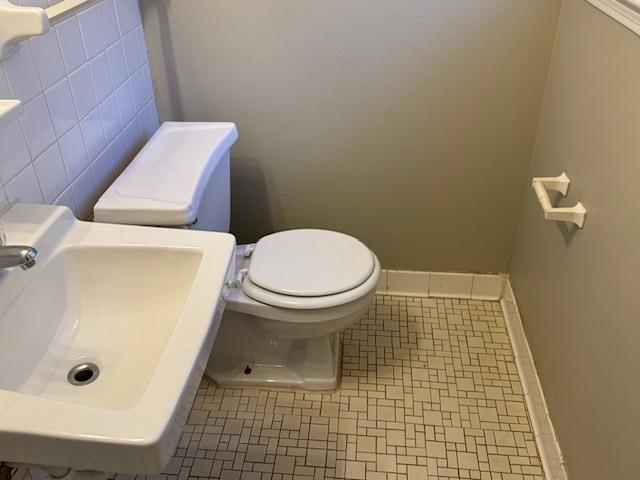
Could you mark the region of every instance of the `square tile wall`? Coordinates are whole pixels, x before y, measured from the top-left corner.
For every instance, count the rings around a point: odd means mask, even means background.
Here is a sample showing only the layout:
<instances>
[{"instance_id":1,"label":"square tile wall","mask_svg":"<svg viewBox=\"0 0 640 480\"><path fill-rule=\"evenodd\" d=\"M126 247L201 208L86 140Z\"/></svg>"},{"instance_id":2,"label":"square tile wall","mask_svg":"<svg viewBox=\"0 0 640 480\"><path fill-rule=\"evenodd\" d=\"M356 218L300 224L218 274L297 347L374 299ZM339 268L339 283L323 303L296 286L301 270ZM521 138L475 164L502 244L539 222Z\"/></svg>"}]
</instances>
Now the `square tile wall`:
<instances>
[{"instance_id":1,"label":"square tile wall","mask_svg":"<svg viewBox=\"0 0 640 480\"><path fill-rule=\"evenodd\" d=\"M18 53L0 63L0 98L17 98L23 102L24 112L18 120L0 130L0 210L10 201L67 205L81 220L90 217L95 202L159 126L152 82L137 0L103 0L50 28L48 34L21 42ZM12 0L23 6L47 7L61 0Z\"/></svg>"}]
</instances>

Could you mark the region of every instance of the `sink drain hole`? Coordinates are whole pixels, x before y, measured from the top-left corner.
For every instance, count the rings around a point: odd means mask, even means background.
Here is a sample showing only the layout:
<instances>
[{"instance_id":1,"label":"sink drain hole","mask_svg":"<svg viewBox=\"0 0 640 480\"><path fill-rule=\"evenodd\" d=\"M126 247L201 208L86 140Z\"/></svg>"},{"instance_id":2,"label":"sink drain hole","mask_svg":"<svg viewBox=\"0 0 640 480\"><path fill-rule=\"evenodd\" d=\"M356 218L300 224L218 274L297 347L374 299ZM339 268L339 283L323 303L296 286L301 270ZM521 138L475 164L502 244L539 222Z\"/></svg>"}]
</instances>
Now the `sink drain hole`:
<instances>
[{"instance_id":1,"label":"sink drain hole","mask_svg":"<svg viewBox=\"0 0 640 480\"><path fill-rule=\"evenodd\" d=\"M99 369L96 364L88 363L83 363L72 368L69 373L67 378L70 383L77 386L82 386L87 385L93 382L98 378L99 374Z\"/></svg>"}]
</instances>

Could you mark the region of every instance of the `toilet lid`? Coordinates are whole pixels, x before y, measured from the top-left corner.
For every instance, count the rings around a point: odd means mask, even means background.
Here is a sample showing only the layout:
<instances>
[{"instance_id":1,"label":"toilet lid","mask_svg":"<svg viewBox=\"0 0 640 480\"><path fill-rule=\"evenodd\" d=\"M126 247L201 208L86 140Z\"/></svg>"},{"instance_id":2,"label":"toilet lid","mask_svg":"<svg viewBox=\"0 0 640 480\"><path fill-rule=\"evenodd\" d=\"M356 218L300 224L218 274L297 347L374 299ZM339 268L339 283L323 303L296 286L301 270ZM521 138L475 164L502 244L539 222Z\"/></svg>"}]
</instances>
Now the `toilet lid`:
<instances>
[{"instance_id":1,"label":"toilet lid","mask_svg":"<svg viewBox=\"0 0 640 480\"><path fill-rule=\"evenodd\" d=\"M299 229L280 232L263 237L258 242L252 255L248 270L248 276L252 283L266 290L284 295L308 297L333 295L353 289L365 282L373 273L375 262L373 254L363 243L351 236L333 231L312 229Z\"/></svg>"}]
</instances>

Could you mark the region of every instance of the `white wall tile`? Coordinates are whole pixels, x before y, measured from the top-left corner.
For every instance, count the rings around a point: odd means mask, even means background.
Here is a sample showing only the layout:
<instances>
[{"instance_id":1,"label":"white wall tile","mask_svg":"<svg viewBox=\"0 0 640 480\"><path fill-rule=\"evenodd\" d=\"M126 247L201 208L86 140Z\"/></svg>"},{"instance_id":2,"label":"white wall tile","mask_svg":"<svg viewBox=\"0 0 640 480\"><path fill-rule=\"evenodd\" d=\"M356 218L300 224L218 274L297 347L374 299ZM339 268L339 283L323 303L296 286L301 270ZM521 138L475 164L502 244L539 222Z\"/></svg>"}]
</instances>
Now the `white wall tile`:
<instances>
[{"instance_id":1,"label":"white wall tile","mask_svg":"<svg viewBox=\"0 0 640 480\"><path fill-rule=\"evenodd\" d=\"M136 27L141 24L141 18L137 3L131 0L115 0L115 4L119 26L120 26L120 30L123 35L134 29Z\"/></svg>"},{"instance_id":2,"label":"white wall tile","mask_svg":"<svg viewBox=\"0 0 640 480\"><path fill-rule=\"evenodd\" d=\"M91 215L91 211L94 204L97 199L97 187L90 168L88 168L79 176L71 186L78 210L78 214L79 218L89 218Z\"/></svg>"},{"instance_id":3,"label":"white wall tile","mask_svg":"<svg viewBox=\"0 0 640 480\"><path fill-rule=\"evenodd\" d=\"M70 181L75 180L90 164L79 125L76 125L64 136L58 141L67 174Z\"/></svg>"},{"instance_id":4,"label":"white wall tile","mask_svg":"<svg viewBox=\"0 0 640 480\"><path fill-rule=\"evenodd\" d=\"M73 101L70 87L68 81L65 77L58 83L49 89L45 91L45 96L49 111L56 135L59 137L63 135L76 124L78 119Z\"/></svg>"},{"instance_id":5,"label":"white wall tile","mask_svg":"<svg viewBox=\"0 0 640 480\"><path fill-rule=\"evenodd\" d=\"M55 200L54 205L65 206L72 210L77 217L77 207L73 193L72 189L70 186Z\"/></svg>"},{"instance_id":6,"label":"white wall tile","mask_svg":"<svg viewBox=\"0 0 640 480\"><path fill-rule=\"evenodd\" d=\"M113 0L105 0L97 5L99 22L104 45L109 46L119 39L120 35L115 8Z\"/></svg>"},{"instance_id":7,"label":"white wall tile","mask_svg":"<svg viewBox=\"0 0 640 480\"><path fill-rule=\"evenodd\" d=\"M99 194L103 193L115 179L109 150L105 148L96 159L91 166L93 176L97 186Z\"/></svg>"},{"instance_id":8,"label":"white wall tile","mask_svg":"<svg viewBox=\"0 0 640 480\"><path fill-rule=\"evenodd\" d=\"M24 110L20 120L31 157L34 158L38 156L55 141L56 137L44 95L40 94L28 103L24 105Z\"/></svg>"},{"instance_id":9,"label":"white wall tile","mask_svg":"<svg viewBox=\"0 0 640 480\"><path fill-rule=\"evenodd\" d=\"M124 53L121 42L118 41L106 50L106 53L114 89L118 87L128 79L128 75Z\"/></svg>"},{"instance_id":10,"label":"white wall tile","mask_svg":"<svg viewBox=\"0 0 640 480\"><path fill-rule=\"evenodd\" d=\"M103 38L98 17L98 10L96 5L83 11L78 14L78 19L85 52L87 59L91 59L104 50Z\"/></svg>"},{"instance_id":11,"label":"white wall tile","mask_svg":"<svg viewBox=\"0 0 640 480\"><path fill-rule=\"evenodd\" d=\"M63 58L67 73L71 73L77 68L86 62L86 56L82 41L82 38L78 21L77 16L73 16L57 25L56 30L60 44Z\"/></svg>"},{"instance_id":12,"label":"white wall tile","mask_svg":"<svg viewBox=\"0 0 640 480\"><path fill-rule=\"evenodd\" d=\"M134 151L138 151L142 146L143 142L142 137L142 133L140 129L138 124L137 119L134 118L128 125L126 125L123 132L127 143L127 148L129 152Z\"/></svg>"},{"instance_id":13,"label":"white wall tile","mask_svg":"<svg viewBox=\"0 0 640 480\"><path fill-rule=\"evenodd\" d=\"M142 109L138 115L138 120L142 133L144 139L148 140L159 127L159 122L155 102L151 101Z\"/></svg>"},{"instance_id":14,"label":"white wall tile","mask_svg":"<svg viewBox=\"0 0 640 480\"><path fill-rule=\"evenodd\" d=\"M50 147L33 162L36 174L45 202L52 204L68 185L68 180L58 145L59 144L55 143Z\"/></svg>"},{"instance_id":15,"label":"white wall tile","mask_svg":"<svg viewBox=\"0 0 640 480\"><path fill-rule=\"evenodd\" d=\"M392 295L405 295L428 296L429 292L430 276L429 272L400 271L388 270L387 273L387 294Z\"/></svg>"},{"instance_id":16,"label":"white wall tile","mask_svg":"<svg viewBox=\"0 0 640 480\"><path fill-rule=\"evenodd\" d=\"M99 154L106 146L106 141L99 112L96 108L80 122L80 127L90 162L96 159Z\"/></svg>"},{"instance_id":17,"label":"white wall tile","mask_svg":"<svg viewBox=\"0 0 640 480\"><path fill-rule=\"evenodd\" d=\"M139 51L140 56L142 63L148 63L148 53L144 33L142 26L141 26L136 29L136 35L138 43Z\"/></svg>"},{"instance_id":18,"label":"white wall tile","mask_svg":"<svg viewBox=\"0 0 640 480\"><path fill-rule=\"evenodd\" d=\"M132 157L132 152L129 151L124 133L120 133L109 145L108 148L115 171L119 173L126 167Z\"/></svg>"},{"instance_id":19,"label":"white wall tile","mask_svg":"<svg viewBox=\"0 0 640 480\"><path fill-rule=\"evenodd\" d=\"M145 87L147 91L147 99L150 100L154 97L154 88L151 71L148 63L146 63L142 68L144 76L145 82Z\"/></svg>"},{"instance_id":20,"label":"white wall tile","mask_svg":"<svg viewBox=\"0 0 640 480\"><path fill-rule=\"evenodd\" d=\"M47 89L56 83L66 75L63 59L55 29L53 26L46 35L33 37L30 41L31 46L43 88Z\"/></svg>"},{"instance_id":21,"label":"white wall tile","mask_svg":"<svg viewBox=\"0 0 640 480\"><path fill-rule=\"evenodd\" d=\"M441 297L470 298L472 289L473 278L473 274L447 273L432 273L429 292L430 292L430 296Z\"/></svg>"},{"instance_id":22,"label":"white wall tile","mask_svg":"<svg viewBox=\"0 0 640 480\"><path fill-rule=\"evenodd\" d=\"M85 64L72 73L68 77L75 106L77 112L80 118L84 117L88 113L97 106L97 100L90 71L89 65Z\"/></svg>"},{"instance_id":23,"label":"white wall tile","mask_svg":"<svg viewBox=\"0 0 640 480\"><path fill-rule=\"evenodd\" d=\"M0 63L0 98L18 97L25 100L25 110L19 121L0 128L0 209L7 201L46 202L69 206L80 219L88 217L99 194L126 166L148 138L158 129L159 123L138 8L138 2L131 0L118 0L117 11L114 0L102 0L89 10L73 16L57 25L46 35L23 42L17 54ZM20 0L23 4L48 5L59 0ZM125 44L130 53L123 50L121 28L124 34L131 33ZM136 77L131 82L126 57ZM118 95L112 92L119 87Z\"/></svg>"},{"instance_id":24,"label":"white wall tile","mask_svg":"<svg viewBox=\"0 0 640 480\"><path fill-rule=\"evenodd\" d=\"M110 74L107 59L105 53L101 53L92 60L89 65L96 96L98 102L100 102L113 92L113 85Z\"/></svg>"},{"instance_id":25,"label":"white wall tile","mask_svg":"<svg viewBox=\"0 0 640 480\"><path fill-rule=\"evenodd\" d=\"M129 81L127 81L115 91L115 96L122 124L126 125L134 118L135 112L135 106L132 92Z\"/></svg>"},{"instance_id":26,"label":"white wall tile","mask_svg":"<svg viewBox=\"0 0 640 480\"><path fill-rule=\"evenodd\" d=\"M130 81L134 100L136 108L139 110L147 103L148 99L148 92L144 74L144 69L139 69L131 76Z\"/></svg>"},{"instance_id":27,"label":"white wall tile","mask_svg":"<svg viewBox=\"0 0 640 480\"><path fill-rule=\"evenodd\" d=\"M4 186L9 201L13 202L28 203L43 203L44 199L41 192L33 166L30 164Z\"/></svg>"},{"instance_id":28,"label":"white wall tile","mask_svg":"<svg viewBox=\"0 0 640 480\"><path fill-rule=\"evenodd\" d=\"M118 134L122 129L122 124L114 95L109 95L99 107L99 111L106 139L109 144Z\"/></svg>"},{"instance_id":29,"label":"white wall tile","mask_svg":"<svg viewBox=\"0 0 640 480\"><path fill-rule=\"evenodd\" d=\"M140 51L138 46L138 42L135 31L133 31L126 35L122 39L122 44L124 51L126 64L129 75L133 74L142 64L142 59L140 55Z\"/></svg>"},{"instance_id":30,"label":"white wall tile","mask_svg":"<svg viewBox=\"0 0 640 480\"><path fill-rule=\"evenodd\" d=\"M20 125L17 120L6 127L0 130L0 144L2 152L2 160L0 163L0 179L4 185L29 164L31 159L23 135Z\"/></svg>"},{"instance_id":31,"label":"white wall tile","mask_svg":"<svg viewBox=\"0 0 640 480\"><path fill-rule=\"evenodd\" d=\"M20 44L17 52L4 61L4 68L13 97L19 99L24 103L29 101L42 91L42 87L37 68L31 49L29 42L24 42Z\"/></svg>"}]
</instances>

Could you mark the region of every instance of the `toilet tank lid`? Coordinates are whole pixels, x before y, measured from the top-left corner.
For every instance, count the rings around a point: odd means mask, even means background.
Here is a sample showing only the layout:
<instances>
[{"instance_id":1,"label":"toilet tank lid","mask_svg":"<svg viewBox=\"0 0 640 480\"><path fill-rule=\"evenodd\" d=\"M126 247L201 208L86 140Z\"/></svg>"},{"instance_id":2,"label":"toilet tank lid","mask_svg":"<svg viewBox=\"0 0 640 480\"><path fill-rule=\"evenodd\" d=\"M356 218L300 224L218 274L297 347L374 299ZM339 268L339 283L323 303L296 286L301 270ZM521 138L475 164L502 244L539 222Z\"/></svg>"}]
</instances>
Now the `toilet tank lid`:
<instances>
[{"instance_id":1,"label":"toilet tank lid","mask_svg":"<svg viewBox=\"0 0 640 480\"><path fill-rule=\"evenodd\" d=\"M99 222L144 225L171 226L188 225L195 221L204 191L215 168L238 138L237 128L234 123L203 123L165 122L157 131L124 171L99 199L94 208L94 219Z\"/></svg>"}]
</instances>

